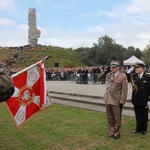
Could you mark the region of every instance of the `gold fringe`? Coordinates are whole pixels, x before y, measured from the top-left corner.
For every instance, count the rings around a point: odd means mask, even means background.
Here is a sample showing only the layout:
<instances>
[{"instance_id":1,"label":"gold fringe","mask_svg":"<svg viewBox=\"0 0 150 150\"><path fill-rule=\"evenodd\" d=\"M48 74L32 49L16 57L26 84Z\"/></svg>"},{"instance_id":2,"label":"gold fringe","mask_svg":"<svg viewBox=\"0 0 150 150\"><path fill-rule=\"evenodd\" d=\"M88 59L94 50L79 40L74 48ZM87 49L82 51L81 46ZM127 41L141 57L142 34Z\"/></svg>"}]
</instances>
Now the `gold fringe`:
<instances>
[{"instance_id":1,"label":"gold fringe","mask_svg":"<svg viewBox=\"0 0 150 150\"><path fill-rule=\"evenodd\" d=\"M131 81L133 92L134 90L137 94L138 88L138 87L134 82L133 77L134 73L132 74L131 75Z\"/></svg>"}]
</instances>

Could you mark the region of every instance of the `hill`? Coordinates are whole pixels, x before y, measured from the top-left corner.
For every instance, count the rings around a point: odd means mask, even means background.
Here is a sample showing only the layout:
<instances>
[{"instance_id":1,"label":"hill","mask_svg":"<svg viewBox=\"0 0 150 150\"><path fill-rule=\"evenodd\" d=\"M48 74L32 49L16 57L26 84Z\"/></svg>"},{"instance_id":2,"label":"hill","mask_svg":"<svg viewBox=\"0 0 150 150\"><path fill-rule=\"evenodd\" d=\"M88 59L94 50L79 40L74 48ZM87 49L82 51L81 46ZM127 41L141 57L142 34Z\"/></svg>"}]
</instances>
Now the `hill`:
<instances>
[{"instance_id":1,"label":"hill","mask_svg":"<svg viewBox=\"0 0 150 150\"><path fill-rule=\"evenodd\" d=\"M66 49L57 47L45 48L43 48L45 47L34 50L34 49L27 50L21 51L23 50L9 49L0 49L0 60L9 60L11 64L12 62L12 67L23 67L23 68L32 64L39 61L40 60L46 56L52 56L52 58L48 59L45 63L45 67L54 67L55 62L56 63L59 63L59 67L73 67L82 66L84 65L76 55L76 52L70 49ZM14 60L16 61L14 64Z\"/></svg>"}]
</instances>

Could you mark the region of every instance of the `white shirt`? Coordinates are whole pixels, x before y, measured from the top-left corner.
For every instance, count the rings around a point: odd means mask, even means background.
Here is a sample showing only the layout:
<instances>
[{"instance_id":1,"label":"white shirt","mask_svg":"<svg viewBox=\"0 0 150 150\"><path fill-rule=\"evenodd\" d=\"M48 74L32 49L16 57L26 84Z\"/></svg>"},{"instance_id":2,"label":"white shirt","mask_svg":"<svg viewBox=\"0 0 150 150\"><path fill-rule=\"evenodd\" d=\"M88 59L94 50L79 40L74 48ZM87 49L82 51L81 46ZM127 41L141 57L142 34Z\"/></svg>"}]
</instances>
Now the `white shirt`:
<instances>
[{"instance_id":1,"label":"white shirt","mask_svg":"<svg viewBox=\"0 0 150 150\"><path fill-rule=\"evenodd\" d=\"M144 73L143 71L140 75L139 73L138 75L140 78L141 79Z\"/></svg>"},{"instance_id":2,"label":"white shirt","mask_svg":"<svg viewBox=\"0 0 150 150\"><path fill-rule=\"evenodd\" d=\"M113 75L117 76L117 75L119 72L120 71L117 72Z\"/></svg>"}]
</instances>

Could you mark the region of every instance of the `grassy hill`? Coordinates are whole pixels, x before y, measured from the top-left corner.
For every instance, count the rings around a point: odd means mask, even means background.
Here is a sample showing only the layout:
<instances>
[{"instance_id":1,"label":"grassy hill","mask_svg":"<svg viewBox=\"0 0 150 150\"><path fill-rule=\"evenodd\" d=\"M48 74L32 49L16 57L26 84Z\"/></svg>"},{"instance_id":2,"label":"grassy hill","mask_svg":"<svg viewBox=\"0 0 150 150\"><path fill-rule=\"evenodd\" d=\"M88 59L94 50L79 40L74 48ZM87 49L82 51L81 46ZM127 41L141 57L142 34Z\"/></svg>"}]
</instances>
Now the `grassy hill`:
<instances>
[{"instance_id":1,"label":"grassy hill","mask_svg":"<svg viewBox=\"0 0 150 150\"><path fill-rule=\"evenodd\" d=\"M51 56L53 57L49 59L45 62L45 66L48 67L54 67L55 62L56 63L59 63L59 67L71 67L82 66L85 64L81 63L81 62L77 56L76 58L76 52L72 50L60 48L51 47L50 49L43 48L43 49L29 50L21 51L22 50L6 49L0 49L0 60L12 59L16 53L19 56L17 62L11 66L18 67L25 67L36 62L40 60L46 56ZM24 62L23 64L21 58L23 58Z\"/></svg>"}]
</instances>

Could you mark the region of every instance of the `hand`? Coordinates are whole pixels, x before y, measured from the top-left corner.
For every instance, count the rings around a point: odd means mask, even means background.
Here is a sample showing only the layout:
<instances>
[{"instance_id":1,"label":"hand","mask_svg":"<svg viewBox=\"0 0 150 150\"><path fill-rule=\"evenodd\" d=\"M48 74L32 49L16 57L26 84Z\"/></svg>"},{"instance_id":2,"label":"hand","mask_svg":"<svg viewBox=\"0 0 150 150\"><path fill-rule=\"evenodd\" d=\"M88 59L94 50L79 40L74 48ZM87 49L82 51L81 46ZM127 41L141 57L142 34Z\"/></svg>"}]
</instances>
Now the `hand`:
<instances>
[{"instance_id":1,"label":"hand","mask_svg":"<svg viewBox=\"0 0 150 150\"><path fill-rule=\"evenodd\" d=\"M120 103L119 106L121 110L123 106L124 105Z\"/></svg>"},{"instance_id":2,"label":"hand","mask_svg":"<svg viewBox=\"0 0 150 150\"><path fill-rule=\"evenodd\" d=\"M147 104L148 107L150 107L150 101L148 101Z\"/></svg>"}]
</instances>

